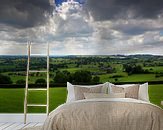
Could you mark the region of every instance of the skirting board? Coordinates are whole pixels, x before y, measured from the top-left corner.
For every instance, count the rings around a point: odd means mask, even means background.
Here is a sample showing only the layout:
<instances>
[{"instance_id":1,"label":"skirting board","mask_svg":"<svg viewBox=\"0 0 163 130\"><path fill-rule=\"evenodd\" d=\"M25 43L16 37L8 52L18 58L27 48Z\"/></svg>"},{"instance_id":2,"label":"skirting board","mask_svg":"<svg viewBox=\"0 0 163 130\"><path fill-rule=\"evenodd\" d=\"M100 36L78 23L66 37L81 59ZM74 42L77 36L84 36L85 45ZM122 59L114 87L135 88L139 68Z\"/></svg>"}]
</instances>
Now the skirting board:
<instances>
[{"instance_id":1,"label":"skirting board","mask_svg":"<svg viewBox=\"0 0 163 130\"><path fill-rule=\"evenodd\" d=\"M10 113L12 114L6 113L2 113L4 114L0 114L0 122L20 122L18 123L23 122L24 122L24 114L20 113L21 114ZM40 114L36 113L38 114L27 114L27 123L30 122L44 122L47 116L47 114L38 113Z\"/></svg>"}]
</instances>

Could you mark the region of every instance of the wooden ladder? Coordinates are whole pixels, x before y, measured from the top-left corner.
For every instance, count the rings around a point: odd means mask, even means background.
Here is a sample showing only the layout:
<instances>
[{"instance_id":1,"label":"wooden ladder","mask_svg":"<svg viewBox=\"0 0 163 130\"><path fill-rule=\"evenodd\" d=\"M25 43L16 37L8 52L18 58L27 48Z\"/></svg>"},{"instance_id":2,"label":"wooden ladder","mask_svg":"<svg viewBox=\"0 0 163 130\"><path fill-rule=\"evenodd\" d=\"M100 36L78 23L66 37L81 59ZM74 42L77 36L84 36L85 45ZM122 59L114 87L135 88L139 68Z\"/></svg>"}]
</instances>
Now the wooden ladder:
<instances>
[{"instance_id":1,"label":"wooden ladder","mask_svg":"<svg viewBox=\"0 0 163 130\"><path fill-rule=\"evenodd\" d=\"M31 44L32 46L31 42L28 42L27 47L28 45L28 57L27 66L26 81L25 93L24 104L24 122L26 125L27 119L27 111L28 113L27 108L30 107L46 107L46 112L48 116L49 112L49 43L47 46L47 70L43 71L45 70L30 70L30 65L31 49ZM45 88L28 88L29 74L30 73L37 73L35 72L43 73L47 73L47 87ZM47 96L46 104L28 104L28 91L45 91L47 92L46 96Z\"/></svg>"}]
</instances>

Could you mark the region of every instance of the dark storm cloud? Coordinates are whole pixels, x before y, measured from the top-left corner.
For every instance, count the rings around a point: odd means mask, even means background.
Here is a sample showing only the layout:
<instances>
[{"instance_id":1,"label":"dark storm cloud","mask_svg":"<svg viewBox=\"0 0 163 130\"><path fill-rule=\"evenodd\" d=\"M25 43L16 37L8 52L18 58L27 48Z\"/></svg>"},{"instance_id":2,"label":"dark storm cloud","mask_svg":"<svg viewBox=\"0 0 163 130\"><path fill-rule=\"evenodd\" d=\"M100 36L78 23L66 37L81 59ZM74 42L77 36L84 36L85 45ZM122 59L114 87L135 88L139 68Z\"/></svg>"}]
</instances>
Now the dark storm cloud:
<instances>
[{"instance_id":1,"label":"dark storm cloud","mask_svg":"<svg viewBox=\"0 0 163 130\"><path fill-rule=\"evenodd\" d=\"M163 13L163 0L87 0L86 5L86 7L91 14L94 18L96 20L105 20L112 19L129 18L154 18L158 17L158 15Z\"/></svg>"},{"instance_id":2,"label":"dark storm cloud","mask_svg":"<svg viewBox=\"0 0 163 130\"><path fill-rule=\"evenodd\" d=\"M163 23L162 19L138 19L140 20L134 19L129 19L127 20L120 20L112 21L112 25L111 29L112 29L122 32L127 35L137 35L142 34L149 31L158 31L163 30L162 21Z\"/></svg>"},{"instance_id":3,"label":"dark storm cloud","mask_svg":"<svg viewBox=\"0 0 163 130\"><path fill-rule=\"evenodd\" d=\"M49 0L1 0L0 3L0 23L1 23L20 28L24 28L36 26L45 22L46 21L45 12L49 14L52 9L52 8L50 5Z\"/></svg>"}]
</instances>

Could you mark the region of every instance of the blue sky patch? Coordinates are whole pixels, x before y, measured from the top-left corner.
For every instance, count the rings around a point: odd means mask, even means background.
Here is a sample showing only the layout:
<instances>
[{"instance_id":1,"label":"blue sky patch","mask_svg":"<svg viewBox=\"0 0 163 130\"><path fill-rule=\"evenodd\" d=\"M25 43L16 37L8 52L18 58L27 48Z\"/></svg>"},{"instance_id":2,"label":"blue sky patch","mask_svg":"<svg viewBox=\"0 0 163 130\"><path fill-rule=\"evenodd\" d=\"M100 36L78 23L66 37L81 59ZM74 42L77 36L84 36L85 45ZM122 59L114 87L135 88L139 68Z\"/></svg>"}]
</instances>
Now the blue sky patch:
<instances>
[{"instance_id":1,"label":"blue sky patch","mask_svg":"<svg viewBox=\"0 0 163 130\"><path fill-rule=\"evenodd\" d=\"M62 4L64 2L69 1L67 0L55 0L56 7L57 6L58 6ZM75 1L81 3L79 4L84 4L85 0L73 0Z\"/></svg>"}]
</instances>

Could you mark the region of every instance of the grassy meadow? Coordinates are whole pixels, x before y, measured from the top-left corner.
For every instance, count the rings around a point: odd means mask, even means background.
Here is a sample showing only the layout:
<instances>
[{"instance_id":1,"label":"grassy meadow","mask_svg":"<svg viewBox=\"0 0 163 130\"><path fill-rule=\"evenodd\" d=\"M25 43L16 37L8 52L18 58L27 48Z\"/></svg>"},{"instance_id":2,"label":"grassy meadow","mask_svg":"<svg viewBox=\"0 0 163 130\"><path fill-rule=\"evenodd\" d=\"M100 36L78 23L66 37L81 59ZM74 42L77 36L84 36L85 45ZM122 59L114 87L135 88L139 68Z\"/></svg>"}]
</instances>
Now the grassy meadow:
<instances>
[{"instance_id":1,"label":"grassy meadow","mask_svg":"<svg viewBox=\"0 0 163 130\"><path fill-rule=\"evenodd\" d=\"M131 55L127 56L123 55L115 55L111 56L78 56L50 57L50 84L57 83L63 83L63 82L57 82L55 78L54 78L57 74L57 72L63 72L63 75L60 75L59 79L62 79L67 78L64 82L67 81L68 78L65 75L68 72L72 75L79 71L89 71L92 79L95 77L99 77L99 81L94 83L103 83L107 81L117 83L133 82L137 83L142 82L150 82L154 81L154 85L150 85L149 88L150 101L155 104L160 106L160 102L163 101L163 56L143 55ZM0 76L0 113L23 113L24 92L24 88L12 88L13 85L21 84L17 81L23 80L25 84L26 73L27 57L25 56L0 56L0 74L9 77L13 83L8 84L12 87L10 88L1 88L2 81L4 81ZM59 105L64 103L66 99L66 87L57 87L55 88L50 88L50 112L54 109ZM31 59L30 70L41 70L46 68L46 57L38 58L34 57ZM46 103L46 97L45 92L37 91L39 92L30 92L28 101L31 103L40 103L41 100L43 104ZM41 73L34 73L30 75L29 84L35 84L37 79L46 79L46 75ZM29 112L35 113L36 112L45 112L45 107L40 107L38 110L38 107L29 107ZM124 68L129 65L131 67L136 66L133 68ZM91 81L85 83L92 83ZM141 67L137 69L136 67ZM22 84L22 86L26 86ZM130 69L130 71L127 70Z\"/></svg>"},{"instance_id":2,"label":"grassy meadow","mask_svg":"<svg viewBox=\"0 0 163 130\"><path fill-rule=\"evenodd\" d=\"M17 89L0 89L0 105L1 103L0 112L3 113L23 113L24 109L24 89L19 88ZM60 88L50 88L50 111L51 111L55 108L61 104L63 104L66 100L66 88L64 87ZM28 103L46 103L46 93L42 91L38 91L34 92L32 90L29 94ZM34 112L32 113L39 112L45 112L45 107L39 107L39 110L38 107L28 107L28 112Z\"/></svg>"}]
</instances>

